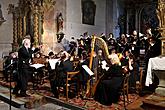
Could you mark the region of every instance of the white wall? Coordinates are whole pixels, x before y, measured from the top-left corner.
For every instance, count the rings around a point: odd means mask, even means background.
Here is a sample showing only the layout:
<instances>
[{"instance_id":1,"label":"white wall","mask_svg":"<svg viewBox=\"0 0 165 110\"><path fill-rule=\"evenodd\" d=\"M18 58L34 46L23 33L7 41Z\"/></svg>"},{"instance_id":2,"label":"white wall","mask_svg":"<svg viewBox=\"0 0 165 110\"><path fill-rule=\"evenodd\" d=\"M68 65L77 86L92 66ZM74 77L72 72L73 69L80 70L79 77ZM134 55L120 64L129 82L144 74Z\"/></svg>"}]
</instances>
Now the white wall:
<instances>
[{"instance_id":1,"label":"white wall","mask_svg":"<svg viewBox=\"0 0 165 110\"><path fill-rule=\"evenodd\" d=\"M105 12L106 8L106 0L92 0L95 2L96 6L95 20L95 24L93 25L82 24L82 15L81 4L81 0L67 0L66 9L66 25L65 23L66 27L65 32L66 36L68 39L73 36L76 38L79 38L81 34L85 33L83 32L88 32L89 35L93 34L100 35L101 33L105 33L105 18L106 10Z\"/></svg>"},{"instance_id":2,"label":"white wall","mask_svg":"<svg viewBox=\"0 0 165 110\"><path fill-rule=\"evenodd\" d=\"M12 50L12 45L11 45L13 38L13 31L12 14L8 14L8 5L11 4L17 4L18 2L18 0L0 0L1 8L3 16L6 21L1 25L0 26L0 58L2 57L2 53L4 52L7 53Z\"/></svg>"}]
</instances>

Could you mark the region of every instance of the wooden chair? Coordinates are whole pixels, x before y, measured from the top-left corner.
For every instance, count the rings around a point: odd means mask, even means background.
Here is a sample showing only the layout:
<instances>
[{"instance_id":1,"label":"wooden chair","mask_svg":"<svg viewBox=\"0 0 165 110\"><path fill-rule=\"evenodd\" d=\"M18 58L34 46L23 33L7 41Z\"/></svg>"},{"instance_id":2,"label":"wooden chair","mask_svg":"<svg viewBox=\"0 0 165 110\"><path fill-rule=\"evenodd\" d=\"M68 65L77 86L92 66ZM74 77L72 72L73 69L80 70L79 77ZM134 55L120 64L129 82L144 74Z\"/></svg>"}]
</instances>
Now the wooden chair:
<instances>
[{"instance_id":1,"label":"wooden chair","mask_svg":"<svg viewBox=\"0 0 165 110\"><path fill-rule=\"evenodd\" d=\"M138 81L136 81L136 87L137 93L140 93L142 91L142 87L143 75L143 68L140 68L140 80Z\"/></svg>"},{"instance_id":2,"label":"wooden chair","mask_svg":"<svg viewBox=\"0 0 165 110\"><path fill-rule=\"evenodd\" d=\"M126 103L125 105L126 102L125 97L126 95L127 101L128 103L129 101L128 95L129 83L129 78L130 74L125 74L122 87L121 90L121 92L123 96L124 105L124 109L126 109Z\"/></svg>"},{"instance_id":3,"label":"wooden chair","mask_svg":"<svg viewBox=\"0 0 165 110\"><path fill-rule=\"evenodd\" d=\"M66 85L66 101L68 101L68 96L69 88L70 88L72 84L69 83L69 81L78 80L73 77L77 74L79 74L79 71L75 71L73 72L67 72ZM78 88L78 87L77 86L77 88Z\"/></svg>"}]
</instances>

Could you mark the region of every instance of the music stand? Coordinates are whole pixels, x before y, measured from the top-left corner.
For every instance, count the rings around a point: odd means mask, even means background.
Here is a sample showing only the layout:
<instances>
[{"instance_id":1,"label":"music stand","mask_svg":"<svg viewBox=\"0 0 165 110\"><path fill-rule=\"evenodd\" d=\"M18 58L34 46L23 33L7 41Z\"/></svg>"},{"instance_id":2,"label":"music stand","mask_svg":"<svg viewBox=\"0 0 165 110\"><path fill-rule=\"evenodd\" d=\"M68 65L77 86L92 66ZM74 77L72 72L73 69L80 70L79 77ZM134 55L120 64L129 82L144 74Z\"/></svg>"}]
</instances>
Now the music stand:
<instances>
[{"instance_id":1,"label":"music stand","mask_svg":"<svg viewBox=\"0 0 165 110\"><path fill-rule=\"evenodd\" d=\"M13 72L10 72L10 101L9 105L10 103L9 110L11 110L11 103L12 99L11 90L11 73Z\"/></svg>"}]
</instances>

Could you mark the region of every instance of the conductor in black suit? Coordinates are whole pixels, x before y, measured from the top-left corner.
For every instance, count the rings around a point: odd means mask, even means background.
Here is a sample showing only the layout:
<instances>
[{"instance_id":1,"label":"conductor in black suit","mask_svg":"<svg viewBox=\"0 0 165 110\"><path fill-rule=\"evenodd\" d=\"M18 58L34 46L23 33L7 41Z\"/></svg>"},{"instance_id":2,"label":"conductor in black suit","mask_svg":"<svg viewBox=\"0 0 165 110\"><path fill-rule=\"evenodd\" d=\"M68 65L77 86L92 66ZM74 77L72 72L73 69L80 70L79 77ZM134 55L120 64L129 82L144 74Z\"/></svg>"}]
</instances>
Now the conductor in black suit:
<instances>
[{"instance_id":1,"label":"conductor in black suit","mask_svg":"<svg viewBox=\"0 0 165 110\"><path fill-rule=\"evenodd\" d=\"M30 64L32 58L32 54L33 52L31 48L29 47L31 47L31 43L29 38L25 38L22 43L24 45L19 49L18 54L18 71L19 73L18 78L16 82L16 85L13 91L13 94L15 94L19 96L23 97L30 96L26 94L27 87L28 83L28 81L30 78L31 77ZM17 92L21 91L20 92L20 93Z\"/></svg>"}]
</instances>

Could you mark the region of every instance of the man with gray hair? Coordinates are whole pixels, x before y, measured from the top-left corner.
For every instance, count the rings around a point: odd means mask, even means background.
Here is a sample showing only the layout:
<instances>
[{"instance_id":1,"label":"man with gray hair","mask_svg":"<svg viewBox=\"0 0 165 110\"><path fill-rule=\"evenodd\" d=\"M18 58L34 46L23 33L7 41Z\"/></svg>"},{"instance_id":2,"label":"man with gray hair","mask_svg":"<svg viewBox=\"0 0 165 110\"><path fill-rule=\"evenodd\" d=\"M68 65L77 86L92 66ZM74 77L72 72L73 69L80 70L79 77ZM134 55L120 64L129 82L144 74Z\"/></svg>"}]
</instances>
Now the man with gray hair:
<instances>
[{"instance_id":1,"label":"man with gray hair","mask_svg":"<svg viewBox=\"0 0 165 110\"><path fill-rule=\"evenodd\" d=\"M28 83L28 79L29 80L31 76L30 65L32 57L32 54L33 52L31 48L31 42L29 38L25 38L22 42L23 45L22 46L19 50L18 53L18 71L19 73L18 78L16 82L17 83L13 91L13 94L16 94L17 96L24 97L29 96L26 93ZM20 94L19 92L20 90Z\"/></svg>"}]
</instances>

